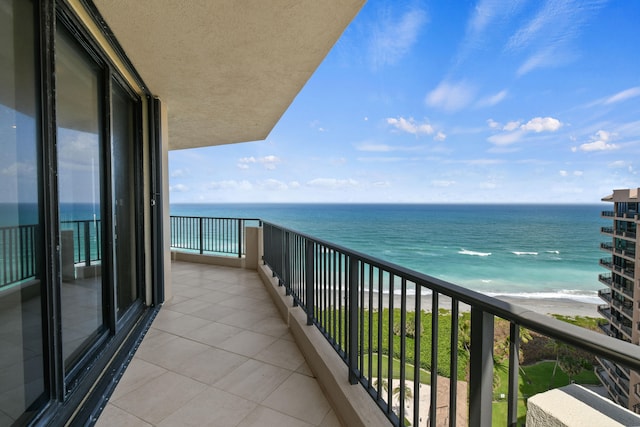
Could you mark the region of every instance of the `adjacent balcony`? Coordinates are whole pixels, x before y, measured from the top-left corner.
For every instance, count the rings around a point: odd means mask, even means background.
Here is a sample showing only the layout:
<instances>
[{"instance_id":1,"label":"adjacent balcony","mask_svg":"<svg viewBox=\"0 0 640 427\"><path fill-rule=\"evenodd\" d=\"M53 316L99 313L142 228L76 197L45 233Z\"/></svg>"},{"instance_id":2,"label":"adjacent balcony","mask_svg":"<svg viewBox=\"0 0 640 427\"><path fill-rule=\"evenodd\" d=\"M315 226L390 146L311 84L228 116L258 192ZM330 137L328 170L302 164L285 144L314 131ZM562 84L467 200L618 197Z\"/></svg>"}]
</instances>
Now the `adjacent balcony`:
<instances>
[{"instance_id":1,"label":"adjacent balcony","mask_svg":"<svg viewBox=\"0 0 640 427\"><path fill-rule=\"evenodd\" d=\"M598 290L598 296L603 300L606 302L610 303L612 298L612 292L610 288L605 288L607 289L602 289ZM610 285L610 281L609 279L609 283ZM602 280L603 279L599 280L602 281Z\"/></svg>"}]
</instances>

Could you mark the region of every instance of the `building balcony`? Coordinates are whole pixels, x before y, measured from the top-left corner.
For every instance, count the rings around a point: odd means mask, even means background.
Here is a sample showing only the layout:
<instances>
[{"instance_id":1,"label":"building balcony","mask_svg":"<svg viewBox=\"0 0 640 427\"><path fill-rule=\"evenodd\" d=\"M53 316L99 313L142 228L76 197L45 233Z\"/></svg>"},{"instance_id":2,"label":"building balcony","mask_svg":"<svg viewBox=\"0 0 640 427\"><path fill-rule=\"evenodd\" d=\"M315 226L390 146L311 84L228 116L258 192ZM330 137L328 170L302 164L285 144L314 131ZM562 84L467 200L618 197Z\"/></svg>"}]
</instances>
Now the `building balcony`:
<instances>
[{"instance_id":1,"label":"building balcony","mask_svg":"<svg viewBox=\"0 0 640 427\"><path fill-rule=\"evenodd\" d=\"M141 420L151 425L210 425L213 416L220 425L262 426L267 425L287 425L340 426L335 413L322 391L289 330L256 272L242 269L183 262L172 262L172 273L174 297L159 312L99 420L97 426L124 425L141 425Z\"/></svg>"},{"instance_id":2,"label":"building balcony","mask_svg":"<svg viewBox=\"0 0 640 427\"><path fill-rule=\"evenodd\" d=\"M606 302L610 303L611 301L612 296L612 292L610 288L605 288L607 289L602 289L598 290L598 296L603 300Z\"/></svg>"},{"instance_id":3,"label":"building balcony","mask_svg":"<svg viewBox=\"0 0 640 427\"><path fill-rule=\"evenodd\" d=\"M600 249L601 249L607 252L612 253L614 249L613 245L609 242L601 242L600 245Z\"/></svg>"},{"instance_id":4,"label":"building balcony","mask_svg":"<svg viewBox=\"0 0 640 427\"><path fill-rule=\"evenodd\" d=\"M613 218L615 215L614 211L601 211L601 217L606 218Z\"/></svg>"},{"instance_id":5,"label":"building balcony","mask_svg":"<svg viewBox=\"0 0 640 427\"><path fill-rule=\"evenodd\" d=\"M613 227L607 226L603 226L605 227L601 227L601 233L604 234L613 236L614 235L614 231Z\"/></svg>"},{"instance_id":6,"label":"building balcony","mask_svg":"<svg viewBox=\"0 0 640 427\"><path fill-rule=\"evenodd\" d=\"M609 272L609 274L600 274L598 277L599 281L604 284L608 285L610 288L612 285L612 276Z\"/></svg>"},{"instance_id":7,"label":"building balcony","mask_svg":"<svg viewBox=\"0 0 640 427\"><path fill-rule=\"evenodd\" d=\"M492 359L494 318L508 320L511 342L517 342L521 326L639 370L640 364L627 343L586 330L365 255L266 223L252 232L256 242L237 244L245 250L234 256L240 268L200 264L207 255L187 254L191 262L181 262L179 254L172 255L173 297L162 306L97 424L103 426L144 421L152 425L203 425L210 422L213 413L221 425L373 425L402 425L403 418L415 425L423 425L427 419L439 424L491 426L493 375L484 369ZM433 363L430 372L408 364L407 353L430 354L435 365L439 349L417 339L409 341L406 323L399 327L400 351L388 365L389 392L383 389L374 372L381 372L383 362L371 363L378 354L387 354L382 337L372 343L372 328L364 328L364 315L368 325L382 324L382 306L407 311L438 312L439 303L449 303L455 320L465 305L470 311L471 334L468 373L469 382L458 380L457 366L451 365L451 377L441 376ZM509 359L510 391L506 399L510 408L507 417L513 425L521 414L517 414L519 365L516 351ZM448 347L454 361L459 351L457 334ZM264 251L262 263L248 267L249 258L260 259L257 251ZM388 325L389 342L395 341L396 325ZM576 403L570 393L565 395L567 406ZM423 298L418 286L433 291ZM438 321L428 327L438 333ZM391 287L390 292L382 292L383 284Z\"/></svg>"},{"instance_id":8,"label":"building balcony","mask_svg":"<svg viewBox=\"0 0 640 427\"><path fill-rule=\"evenodd\" d=\"M604 305L599 305L597 308L598 313L608 320L611 320L611 309L609 305L607 304L602 304Z\"/></svg>"}]
</instances>

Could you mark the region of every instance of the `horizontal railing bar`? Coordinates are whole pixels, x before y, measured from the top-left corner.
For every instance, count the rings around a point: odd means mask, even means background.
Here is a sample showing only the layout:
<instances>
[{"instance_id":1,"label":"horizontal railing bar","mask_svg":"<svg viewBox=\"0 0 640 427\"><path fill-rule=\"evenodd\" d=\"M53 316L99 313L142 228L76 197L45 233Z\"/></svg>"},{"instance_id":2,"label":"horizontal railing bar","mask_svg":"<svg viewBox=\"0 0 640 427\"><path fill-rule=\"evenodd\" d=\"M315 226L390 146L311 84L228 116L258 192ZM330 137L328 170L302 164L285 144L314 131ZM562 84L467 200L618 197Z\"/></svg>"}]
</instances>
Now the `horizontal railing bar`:
<instances>
[{"instance_id":1,"label":"horizontal railing bar","mask_svg":"<svg viewBox=\"0 0 640 427\"><path fill-rule=\"evenodd\" d=\"M531 330L562 341L605 358L618 362L634 370L640 371L640 347L615 338L603 335L533 311L480 293L409 269L318 238L265 221L264 223L292 233L296 233L304 238L324 246L329 249L340 252L347 256L367 263L438 293L445 295L462 303L479 308L483 311L517 324Z\"/></svg>"}]
</instances>

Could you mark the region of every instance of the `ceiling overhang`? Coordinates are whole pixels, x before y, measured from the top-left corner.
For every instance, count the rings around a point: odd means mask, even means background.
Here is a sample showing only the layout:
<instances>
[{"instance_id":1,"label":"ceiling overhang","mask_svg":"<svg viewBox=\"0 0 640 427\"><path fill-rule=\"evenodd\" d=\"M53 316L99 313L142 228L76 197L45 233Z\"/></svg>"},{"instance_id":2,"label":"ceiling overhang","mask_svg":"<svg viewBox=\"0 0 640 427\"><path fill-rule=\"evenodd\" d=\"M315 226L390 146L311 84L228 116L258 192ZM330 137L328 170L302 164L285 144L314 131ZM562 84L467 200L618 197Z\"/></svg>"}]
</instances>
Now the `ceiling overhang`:
<instances>
[{"instance_id":1,"label":"ceiling overhang","mask_svg":"<svg viewBox=\"0 0 640 427\"><path fill-rule=\"evenodd\" d=\"M168 111L169 147L173 150L259 140L264 140L362 6L366 0L247 0L243 1L227 0L93 0L96 6L131 62L153 94L161 98Z\"/></svg>"}]
</instances>

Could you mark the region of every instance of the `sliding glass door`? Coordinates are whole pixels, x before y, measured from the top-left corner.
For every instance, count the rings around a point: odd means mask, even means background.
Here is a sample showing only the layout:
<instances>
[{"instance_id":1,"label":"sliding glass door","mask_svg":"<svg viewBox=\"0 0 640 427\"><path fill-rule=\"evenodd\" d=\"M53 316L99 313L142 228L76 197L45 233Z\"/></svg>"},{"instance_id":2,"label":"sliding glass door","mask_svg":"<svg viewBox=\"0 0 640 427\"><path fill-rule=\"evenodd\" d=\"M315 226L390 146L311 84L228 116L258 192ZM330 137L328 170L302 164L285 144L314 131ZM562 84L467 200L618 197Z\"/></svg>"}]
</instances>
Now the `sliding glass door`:
<instances>
[{"instance_id":1,"label":"sliding glass door","mask_svg":"<svg viewBox=\"0 0 640 427\"><path fill-rule=\"evenodd\" d=\"M38 98L36 74L34 28L34 7L31 1L0 1L0 427L19 423L38 408L38 400L46 399L45 360L42 308L43 291L47 283L43 263L43 222L41 212L41 177L38 165L40 160Z\"/></svg>"},{"instance_id":2,"label":"sliding glass door","mask_svg":"<svg viewBox=\"0 0 640 427\"><path fill-rule=\"evenodd\" d=\"M60 24L56 33L56 68L57 158L61 269L62 281L60 290L62 331L62 346L66 369L72 365L105 329L105 293L102 270L105 251L105 239L102 235L105 182L103 178L105 146L102 108L103 86L103 69Z\"/></svg>"}]
</instances>

